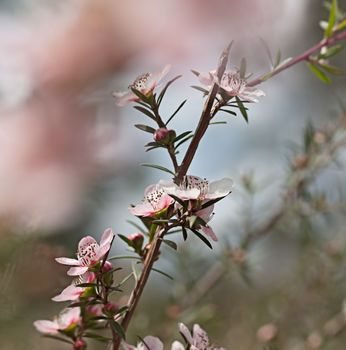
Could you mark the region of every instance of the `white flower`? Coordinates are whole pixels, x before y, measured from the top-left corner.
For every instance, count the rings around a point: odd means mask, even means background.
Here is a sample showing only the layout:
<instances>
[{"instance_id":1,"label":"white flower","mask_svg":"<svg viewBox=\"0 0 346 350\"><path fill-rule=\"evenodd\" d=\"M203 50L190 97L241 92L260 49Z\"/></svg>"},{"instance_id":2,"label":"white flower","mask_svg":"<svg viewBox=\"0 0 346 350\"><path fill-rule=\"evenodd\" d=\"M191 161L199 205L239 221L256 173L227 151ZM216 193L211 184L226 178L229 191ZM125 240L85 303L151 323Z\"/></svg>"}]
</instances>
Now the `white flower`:
<instances>
[{"instance_id":1,"label":"white flower","mask_svg":"<svg viewBox=\"0 0 346 350\"><path fill-rule=\"evenodd\" d=\"M76 276L81 275L88 271L89 267L91 267L98 263L110 249L114 236L114 234L110 228L104 231L101 238L100 246L93 237L89 236L84 237L79 241L77 255L77 259L74 259L62 257L54 259L59 263L66 265L73 266L68 270L67 274L71 276Z\"/></svg>"},{"instance_id":2,"label":"white flower","mask_svg":"<svg viewBox=\"0 0 346 350\"><path fill-rule=\"evenodd\" d=\"M125 342L122 342L121 344L124 350L163 350L163 344L159 338L151 336L146 336L143 340L137 344L137 346L130 345Z\"/></svg>"},{"instance_id":3,"label":"white flower","mask_svg":"<svg viewBox=\"0 0 346 350\"><path fill-rule=\"evenodd\" d=\"M231 97L237 96L240 100L250 102L258 102L258 97L265 96L264 92L254 87L249 87L245 79L241 77L238 71L225 71L220 80L220 82L218 78L215 70L205 73L200 73L198 77L201 83L209 89L216 83L225 91L225 93Z\"/></svg>"},{"instance_id":4,"label":"white flower","mask_svg":"<svg viewBox=\"0 0 346 350\"><path fill-rule=\"evenodd\" d=\"M197 324L194 325L192 335L189 330L183 323L179 323L179 328L180 332L188 343L190 344L190 350L226 350L223 348L219 348L210 343L207 333ZM179 342L175 341L172 345L172 350L183 350L184 346Z\"/></svg>"},{"instance_id":5,"label":"white flower","mask_svg":"<svg viewBox=\"0 0 346 350\"><path fill-rule=\"evenodd\" d=\"M130 214L137 216L152 217L156 215L170 206L174 200L169 196L163 187L159 184L154 184L149 186L145 189L144 196L144 200L140 203L133 207L129 208Z\"/></svg>"},{"instance_id":6,"label":"white flower","mask_svg":"<svg viewBox=\"0 0 346 350\"><path fill-rule=\"evenodd\" d=\"M166 65L161 72L155 73L145 73L140 75L135 79L133 83L128 86L128 91L120 92L114 92L113 96L117 98L117 106L124 106L130 102L136 102L140 100L138 96L132 92L133 88L148 97L159 84L162 79L166 76L169 71L171 67L170 65Z\"/></svg>"}]
</instances>

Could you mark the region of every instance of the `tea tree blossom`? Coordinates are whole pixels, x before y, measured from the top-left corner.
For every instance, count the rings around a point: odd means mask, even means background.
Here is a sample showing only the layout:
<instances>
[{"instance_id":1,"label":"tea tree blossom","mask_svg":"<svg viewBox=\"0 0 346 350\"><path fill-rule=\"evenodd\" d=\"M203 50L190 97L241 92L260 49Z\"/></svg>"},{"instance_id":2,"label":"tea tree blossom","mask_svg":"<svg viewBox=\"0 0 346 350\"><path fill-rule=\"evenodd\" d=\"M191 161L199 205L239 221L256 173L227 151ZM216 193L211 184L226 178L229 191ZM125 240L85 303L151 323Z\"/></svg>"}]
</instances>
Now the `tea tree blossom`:
<instances>
[{"instance_id":1,"label":"tea tree blossom","mask_svg":"<svg viewBox=\"0 0 346 350\"><path fill-rule=\"evenodd\" d=\"M220 80L218 78L215 69L207 73L200 73L198 77L200 82L204 85L209 89L213 86L214 83L218 84L219 86L228 96L233 97L237 96L240 100L250 102L258 102L258 97L264 96L266 94L262 91L254 87L249 87L247 84L246 79L241 77L239 71L235 70L231 70L225 71Z\"/></svg>"},{"instance_id":2,"label":"tea tree blossom","mask_svg":"<svg viewBox=\"0 0 346 350\"><path fill-rule=\"evenodd\" d=\"M167 193L175 196L183 200L197 200L201 201L208 200L212 200L222 198L226 196L231 192L233 181L228 178L224 178L220 180L209 183L208 179L203 179L196 176L188 175L184 177L184 178L181 184L177 185L173 182L167 182L161 181L160 183Z\"/></svg>"},{"instance_id":3,"label":"tea tree blossom","mask_svg":"<svg viewBox=\"0 0 346 350\"><path fill-rule=\"evenodd\" d=\"M131 102L135 102L140 101L139 97L132 91L133 89L148 97L152 94L154 89L158 86L161 80L166 76L170 69L171 65L166 65L161 72L155 73L145 73L140 75L135 79L133 83L128 86L128 91L120 92L114 92L113 96L117 98L117 106L124 106Z\"/></svg>"},{"instance_id":4,"label":"tea tree blossom","mask_svg":"<svg viewBox=\"0 0 346 350\"><path fill-rule=\"evenodd\" d=\"M40 332L44 334L50 334L52 335L57 334L61 331L65 331L70 330L77 326L81 319L80 312L80 307L75 307L73 308L69 308L62 311L53 321L45 320L38 320L34 322L35 328Z\"/></svg>"},{"instance_id":5,"label":"tea tree blossom","mask_svg":"<svg viewBox=\"0 0 346 350\"><path fill-rule=\"evenodd\" d=\"M81 275L88 271L92 267L99 263L105 255L110 249L114 236L114 234L110 228L105 230L101 238L100 244L98 244L94 238L90 236L87 236L81 239L78 245L77 258L78 259L74 259L62 257L54 259L61 264L73 266L68 270L67 274L71 276L76 276Z\"/></svg>"},{"instance_id":6,"label":"tea tree blossom","mask_svg":"<svg viewBox=\"0 0 346 350\"><path fill-rule=\"evenodd\" d=\"M151 336L146 336L143 340L137 344L137 346L130 345L125 342L122 342L122 346L124 350L163 350L163 344L159 338Z\"/></svg>"},{"instance_id":7,"label":"tea tree blossom","mask_svg":"<svg viewBox=\"0 0 346 350\"><path fill-rule=\"evenodd\" d=\"M165 189L159 184L154 184L149 186L145 189L144 196L144 200L140 203L133 207L129 208L130 213L135 216L154 217L160 214L170 206L174 202L173 198L169 196Z\"/></svg>"},{"instance_id":8,"label":"tea tree blossom","mask_svg":"<svg viewBox=\"0 0 346 350\"><path fill-rule=\"evenodd\" d=\"M183 323L179 323L179 328L180 332L190 346L190 350L226 350L223 348L219 348L211 344L210 343L207 333L197 324L194 324L192 334L190 331ZM172 345L171 350L184 350L185 346L176 340Z\"/></svg>"}]
</instances>

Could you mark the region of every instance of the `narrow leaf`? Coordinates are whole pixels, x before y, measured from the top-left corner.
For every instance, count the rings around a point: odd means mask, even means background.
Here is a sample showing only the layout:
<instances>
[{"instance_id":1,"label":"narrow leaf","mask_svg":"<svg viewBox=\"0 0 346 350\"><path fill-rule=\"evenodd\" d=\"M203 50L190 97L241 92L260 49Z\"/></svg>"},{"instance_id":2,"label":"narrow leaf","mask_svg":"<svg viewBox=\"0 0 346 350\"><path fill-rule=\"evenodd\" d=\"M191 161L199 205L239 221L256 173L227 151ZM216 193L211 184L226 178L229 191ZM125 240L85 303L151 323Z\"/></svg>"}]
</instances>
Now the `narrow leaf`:
<instances>
[{"instance_id":1,"label":"narrow leaf","mask_svg":"<svg viewBox=\"0 0 346 350\"><path fill-rule=\"evenodd\" d=\"M223 124L227 124L227 122L225 121L219 121L215 122L210 122L209 125L214 125Z\"/></svg>"},{"instance_id":2,"label":"narrow leaf","mask_svg":"<svg viewBox=\"0 0 346 350\"><path fill-rule=\"evenodd\" d=\"M231 115L236 116L237 115L236 112L229 110L223 109L219 109L219 111L220 111L231 114Z\"/></svg>"},{"instance_id":3,"label":"narrow leaf","mask_svg":"<svg viewBox=\"0 0 346 350\"><path fill-rule=\"evenodd\" d=\"M184 207L185 205L184 201L178 197L172 194L169 194L170 198L171 197L177 202Z\"/></svg>"},{"instance_id":4,"label":"narrow leaf","mask_svg":"<svg viewBox=\"0 0 346 350\"><path fill-rule=\"evenodd\" d=\"M173 241L165 239L163 239L163 243L164 243L170 247L171 248L175 250L177 250L177 244Z\"/></svg>"},{"instance_id":5,"label":"narrow leaf","mask_svg":"<svg viewBox=\"0 0 346 350\"><path fill-rule=\"evenodd\" d=\"M176 142L188 135L193 131L187 131L185 132L184 132L176 137L174 140L174 142Z\"/></svg>"},{"instance_id":6,"label":"narrow leaf","mask_svg":"<svg viewBox=\"0 0 346 350\"><path fill-rule=\"evenodd\" d=\"M108 260L112 260L125 259L129 259L140 260L142 259L136 256L124 255L119 255L121 256L116 256L108 258L106 259Z\"/></svg>"},{"instance_id":7,"label":"narrow leaf","mask_svg":"<svg viewBox=\"0 0 346 350\"><path fill-rule=\"evenodd\" d=\"M126 337L124 330L120 324L113 319L111 317L109 320L109 323L114 332L118 334L122 339L125 339Z\"/></svg>"},{"instance_id":8,"label":"narrow leaf","mask_svg":"<svg viewBox=\"0 0 346 350\"><path fill-rule=\"evenodd\" d=\"M152 270L163 275L164 276L172 280L174 280L174 278L168 274L158 269L154 268L152 268Z\"/></svg>"},{"instance_id":9,"label":"narrow leaf","mask_svg":"<svg viewBox=\"0 0 346 350\"><path fill-rule=\"evenodd\" d=\"M149 104L150 99L145 95L140 92L139 90L132 88L131 87L131 91L142 101L147 104Z\"/></svg>"},{"instance_id":10,"label":"narrow leaf","mask_svg":"<svg viewBox=\"0 0 346 350\"><path fill-rule=\"evenodd\" d=\"M156 119L154 115L147 109L141 106L134 106L135 109L146 115L150 118L156 121Z\"/></svg>"},{"instance_id":11,"label":"narrow leaf","mask_svg":"<svg viewBox=\"0 0 346 350\"><path fill-rule=\"evenodd\" d=\"M270 62L272 68L273 66L274 68L274 63L271 52L267 43L263 38L260 38L260 40L264 48Z\"/></svg>"},{"instance_id":12,"label":"narrow leaf","mask_svg":"<svg viewBox=\"0 0 346 350\"><path fill-rule=\"evenodd\" d=\"M275 69L278 65L279 67L279 65L281 61L281 52L279 49L276 55L276 57L274 63L274 67Z\"/></svg>"},{"instance_id":13,"label":"narrow leaf","mask_svg":"<svg viewBox=\"0 0 346 350\"><path fill-rule=\"evenodd\" d=\"M179 142L177 143L179 144L175 145L175 149L176 149L190 139L195 135L192 135L194 134L190 135L186 137Z\"/></svg>"},{"instance_id":14,"label":"narrow leaf","mask_svg":"<svg viewBox=\"0 0 346 350\"><path fill-rule=\"evenodd\" d=\"M244 79L246 74L246 69L247 63L245 58L244 57L241 59L240 66L240 71L239 69L240 78Z\"/></svg>"},{"instance_id":15,"label":"narrow leaf","mask_svg":"<svg viewBox=\"0 0 346 350\"><path fill-rule=\"evenodd\" d=\"M335 45L330 47L329 47L324 50L326 51L324 51L317 56L318 59L327 59L332 57L339 53L339 52L343 50L343 45Z\"/></svg>"},{"instance_id":16,"label":"narrow leaf","mask_svg":"<svg viewBox=\"0 0 346 350\"><path fill-rule=\"evenodd\" d=\"M105 337L101 335L95 333L87 332L82 335L85 337L95 339L95 340L103 342L107 342L112 340L112 338Z\"/></svg>"},{"instance_id":17,"label":"narrow leaf","mask_svg":"<svg viewBox=\"0 0 346 350\"><path fill-rule=\"evenodd\" d=\"M137 124L134 125L134 126L139 129L146 132L153 134L154 134L156 130L153 128L147 125Z\"/></svg>"},{"instance_id":18,"label":"narrow leaf","mask_svg":"<svg viewBox=\"0 0 346 350\"><path fill-rule=\"evenodd\" d=\"M213 205L224 198L226 197L218 197L220 198L213 199L204 203L201 207L201 209L204 209L212 205Z\"/></svg>"},{"instance_id":19,"label":"narrow leaf","mask_svg":"<svg viewBox=\"0 0 346 350\"><path fill-rule=\"evenodd\" d=\"M194 85L190 87L192 87L192 88L203 93L205 96L208 94L208 90L199 86L196 86Z\"/></svg>"},{"instance_id":20,"label":"narrow leaf","mask_svg":"<svg viewBox=\"0 0 346 350\"><path fill-rule=\"evenodd\" d=\"M130 224L140 231L142 233L146 231L146 229L141 227L140 225L130 220L126 220L126 222Z\"/></svg>"},{"instance_id":21,"label":"narrow leaf","mask_svg":"<svg viewBox=\"0 0 346 350\"><path fill-rule=\"evenodd\" d=\"M168 124L175 116L184 105L187 101L187 99L185 99L178 107L175 111L170 117L167 121L166 123L166 127Z\"/></svg>"},{"instance_id":22,"label":"narrow leaf","mask_svg":"<svg viewBox=\"0 0 346 350\"><path fill-rule=\"evenodd\" d=\"M118 234L118 237L126 243L127 245L132 246L132 242L125 236L121 234Z\"/></svg>"},{"instance_id":23,"label":"narrow leaf","mask_svg":"<svg viewBox=\"0 0 346 350\"><path fill-rule=\"evenodd\" d=\"M312 63L307 63L307 64L309 68L315 75L315 76L323 82L327 84L331 83L331 79L321 70L315 65L311 64Z\"/></svg>"},{"instance_id":24,"label":"narrow leaf","mask_svg":"<svg viewBox=\"0 0 346 350\"><path fill-rule=\"evenodd\" d=\"M195 76L199 77L200 73L198 71L194 70L191 69L191 71Z\"/></svg>"},{"instance_id":25,"label":"narrow leaf","mask_svg":"<svg viewBox=\"0 0 346 350\"><path fill-rule=\"evenodd\" d=\"M344 30L342 29L346 28L346 19L343 20L337 25L336 30Z\"/></svg>"},{"instance_id":26,"label":"narrow leaf","mask_svg":"<svg viewBox=\"0 0 346 350\"><path fill-rule=\"evenodd\" d=\"M237 97L239 96L236 96L236 100L240 111L246 122L248 123L248 117L246 109L243 104L243 102Z\"/></svg>"},{"instance_id":27,"label":"narrow leaf","mask_svg":"<svg viewBox=\"0 0 346 350\"><path fill-rule=\"evenodd\" d=\"M177 76L168 82L163 89L160 94L157 101L158 105L159 107L165 94L169 86L174 82L181 77L183 76L181 75L179 75Z\"/></svg>"},{"instance_id":28,"label":"narrow leaf","mask_svg":"<svg viewBox=\"0 0 346 350\"><path fill-rule=\"evenodd\" d=\"M325 38L329 38L331 37L333 33L333 29L336 19L336 14L338 10L337 0L332 0L329 16L328 25L326 29L325 28L324 36Z\"/></svg>"},{"instance_id":29,"label":"narrow leaf","mask_svg":"<svg viewBox=\"0 0 346 350\"><path fill-rule=\"evenodd\" d=\"M185 228L182 226L182 232L184 241L186 241L188 236L187 237L187 232Z\"/></svg>"},{"instance_id":30,"label":"narrow leaf","mask_svg":"<svg viewBox=\"0 0 346 350\"><path fill-rule=\"evenodd\" d=\"M168 173L174 176L175 176L174 172L173 172L170 170L162 166L152 164L148 164L144 163L140 165L160 170Z\"/></svg>"},{"instance_id":31,"label":"narrow leaf","mask_svg":"<svg viewBox=\"0 0 346 350\"><path fill-rule=\"evenodd\" d=\"M342 69L334 66L332 66L326 63L319 63L319 66L329 73L335 75L341 75L345 72Z\"/></svg>"},{"instance_id":32,"label":"narrow leaf","mask_svg":"<svg viewBox=\"0 0 346 350\"><path fill-rule=\"evenodd\" d=\"M194 234L199 238L211 249L213 249L212 245L211 244L208 239L199 232L197 230L193 229L190 230L194 232L192 233L196 233Z\"/></svg>"}]
</instances>

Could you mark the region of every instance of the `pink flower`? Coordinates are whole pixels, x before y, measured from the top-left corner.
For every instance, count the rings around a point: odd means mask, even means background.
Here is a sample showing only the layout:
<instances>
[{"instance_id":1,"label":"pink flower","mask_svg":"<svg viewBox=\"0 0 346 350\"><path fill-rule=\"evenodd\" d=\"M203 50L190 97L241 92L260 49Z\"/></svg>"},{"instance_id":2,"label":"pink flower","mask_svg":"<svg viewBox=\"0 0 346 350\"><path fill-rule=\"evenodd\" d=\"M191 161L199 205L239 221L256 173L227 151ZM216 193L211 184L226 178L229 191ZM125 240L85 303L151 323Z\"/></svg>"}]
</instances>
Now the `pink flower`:
<instances>
[{"instance_id":1,"label":"pink flower","mask_svg":"<svg viewBox=\"0 0 346 350\"><path fill-rule=\"evenodd\" d=\"M186 326L182 322L179 325L180 334L181 333L190 346L190 350L226 350L223 348L219 348L214 345L210 343L207 333L197 324L194 325L192 334ZM171 350L183 350L186 348L180 342L176 341L172 345Z\"/></svg>"},{"instance_id":2,"label":"pink flower","mask_svg":"<svg viewBox=\"0 0 346 350\"><path fill-rule=\"evenodd\" d=\"M114 234L110 228L104 231L101 238L100 246L93 237L87 236L81 239L78 245L77 259L74 259L62 257L54 259L61 264L73 266L68 270L67 274L71 276L76 276L81 275L88 271L88 269L96 264L101 261L104 256L110 249L114 236Z\"/></svg>"},{"instance_id":3,"label":"pink flower","mask_svg":"<svg viewBox=\"0 0 346 350\"><path fill-rule=\"evenodd\" d=\"M64 309L53 321L45 320L38 320L34 322L35 328L40 332L46 334L57 334L61 331L63 331L78 325L81 319L80 314L80 307L75 307L73 308Z\"/></svg>"},{"instance_id":4,"label":"pink flower","mask_svg":"<svg viewBox=\"0 0 346 350\"><path fill-rule=\"evenodd\" d=\"M155 216L161 212L166 209L172 204L174 200L168 195L163 187L159 184L154 184L149 186L145 189L144 196L144 200L140 203L133 207L129 208L131 214L137 216L151 217Z\"/></svg>"},{"instance_id":5,"label":"pink flower","mask_svg":"<svg viewBox=\"0 0 346 350\"><path fill-rule=\"evenodd\" d=\"M122 342L121 344L124 350L163 350L163 344L159 338L151 336L146 336L143 340L137 344L137 346L130 345L125 342Z\"/></svg>"},{"instance_id":6,"label":"pink flower","mask_svg":"<svg viewBox=\"0 0 346 350\"><path fill-rule=\"evenodd\" d=\"M52 298L52 300L57 302L72 301L78 300L85 292L87 288L88 287L79 287L77 286L73 283L67 287L58 295ZM94 273L90 272L86 272L78 281L77 279L77 284L86 283L91 283L96 280L96 276Z\"/></svg>"},{"instance_id":7,"label":"pink flower","mask_svg":"<svg viewBox=\"0 0 346 350\"><path fill-rule=\"evenodd\" d=\"M198 77L201 83L209 89L213 86L214 83L217 83L221 89L222 89L231 97L237 96L240 100L250 102L258 102L257 97L265 96L265 93L261 90L255 88L247 86L246 79L241 77L239 71L225 71L220 81L217 76L215 69L207 73L200 73Z\"/></svg>"},{"instance_id":8,"label":"pink flower","mask_svg":"<svg viewBox=\"0 0 346 350\"><path fill-rule=\"evenodd\" d=\"M161 72L155 73L146 73L139 75L129 87L128 86L129 91L119 92L114 92L113 96L117 98L117 106L124 106L130 102L135 102L140 101L139 97L135 94L133 92L131 89L134 89L146 96L150 96L155 88L159 85L160 81L166 76L169 71L171 67L170 65L166 65Z\"/></svg>"},{"instance_id":9,"label":"pink flower","mask_svg":"<svg viewBox=\"0 0 346 350\"><path fill-rule=\"evenodd\" d=\"M224 197L230 193L232 188L233 181L228 178L224 178L220 180L209 183L209 181L196 176L186 175L181 184L177 185L173 182L167 182L161 181L160 184L168 194L171 194L183 200L202 200L200 201L216 199Z\"/></svg>"}]
</instances>

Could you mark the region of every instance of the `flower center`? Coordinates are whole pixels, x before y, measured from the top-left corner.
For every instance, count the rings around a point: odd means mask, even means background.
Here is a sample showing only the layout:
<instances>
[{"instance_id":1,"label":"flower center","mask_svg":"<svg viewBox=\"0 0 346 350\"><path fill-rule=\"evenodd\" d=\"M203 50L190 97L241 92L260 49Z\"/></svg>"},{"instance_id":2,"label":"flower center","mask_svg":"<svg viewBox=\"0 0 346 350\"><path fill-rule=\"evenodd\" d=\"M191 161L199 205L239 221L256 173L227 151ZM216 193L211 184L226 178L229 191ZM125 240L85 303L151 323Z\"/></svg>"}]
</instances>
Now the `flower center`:
<instances>
[{"instance_id":1,"label":"flower center","mask_svg":"<svg viewBox=\"0 0 346 350\"><path fill-rule=\"evenodd\" d=\"M80 247L77 253L77 257L80 262L81 260L82 265L85 266L89 266L95 263L96 251L98 248L99 247L98 244L93 242L94 243L89 243L85 245Z\"/></svg>"},{"instance_id":2,"label":"flower center","mask_svg":"<svg viewBox=\"0 0 346 350\"><path fill-rule=\"evenodd\" d=\"M162 198L165 193L164 189L160 188L161 189L157 189L150 192L146 195L145 200L146 201L152 206L154 210L156 210L160 209L160 208L159 204Z\"/></svg>"},{"instance_id":3,"label":"flower center","mask_svg":"<svg viewBox=\"0 0 346 350\"><path fill-rule=\"evenodd\" d=\"M231 90L232 93L236 94L240 92L245 86L246 84L244 80L240 78L239 74L234 72L227 72L229 73L224 73L221 80L221 87L222 87L228 90Z\"/></svg>"},{"instance_id":4,"label":"flower center","mask_svg":"<svg viewBox=\"0 0 346 350\"><path fill-rule=\"evenodd\" d=\"M200 177L192 176L185 176L183 181L181 185L180 186L182 190L188 190L196 188L200 191L199 199L203 199L206 195L208 192L209 187L209 183L208 180L199 178Z\"/></svg>"},{"instance_id":5,"label":"flower center","mask_svg":"<svg viewBox=\"0 0 346 350\"><path fill-rule=\"evenodd\" d=\"M138 76L135 80L130 86L129 84L129 89L133 89L138 90L144 89L146 86L146 84L151 76L151 73L145 73L143 74Z\"/></svg>"}]
</instances>

